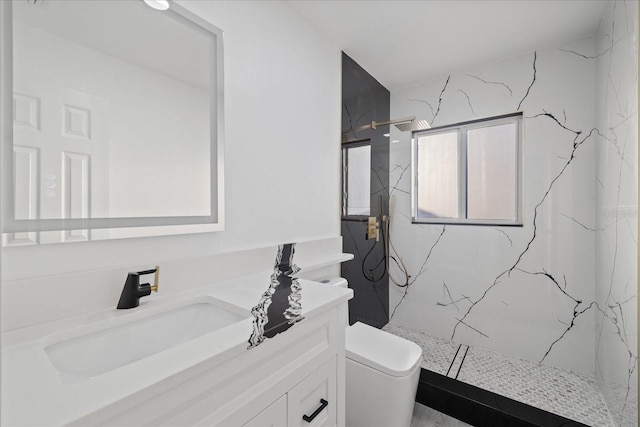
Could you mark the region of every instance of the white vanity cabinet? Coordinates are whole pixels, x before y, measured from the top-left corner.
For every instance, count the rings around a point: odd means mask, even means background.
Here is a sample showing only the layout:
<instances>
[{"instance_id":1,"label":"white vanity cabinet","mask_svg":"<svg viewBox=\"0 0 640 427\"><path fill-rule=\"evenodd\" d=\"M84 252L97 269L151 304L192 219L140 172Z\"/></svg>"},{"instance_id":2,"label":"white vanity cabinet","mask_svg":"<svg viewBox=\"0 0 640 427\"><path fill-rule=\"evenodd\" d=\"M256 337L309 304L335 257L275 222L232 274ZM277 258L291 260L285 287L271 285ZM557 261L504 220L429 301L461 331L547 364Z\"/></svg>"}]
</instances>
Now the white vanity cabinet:
<instances>
[{"instance_id":1,"label":"white vanity cabinet","mask_svg":"<svg viewBox=\"0 0 640 427\"><path fill-rule=\"evenodd\" d=\"M285 426L288 424L287 419L287 395L283 395L277 400L253 418L243 425L243 427L272 427Z\"/></svg>"},{"instance_id":2,"label":"white vanity cabinet","mask_svg":"<svg viewBox=\"0 0 640 427\"><path fill-rule=\"evenodd\" d=\"M336 411L337 394L336 359L332 358L293 388L287 393L288 415L288 427L306 426L323 427L331 427L336 425L337 414Z\"/></svg>"},{"instance_id":3,"label":"white vanity cabinet","mask_svg":"<svg viewBox=\"0 0 640 427\"><path fill-rule=\"evenodd\" d=\"M322 316L309 322L317 325L305 334L303 327L296 331L303 342L286 344L287 351L276 356L281 362L274 360L274 365L280 365L281 370L263 378L261 382L245 392L248 400L235 399L239 403L236 409L228 416L220 416L221 411L214 412L211 416L197 425L208 426L263 426L286 427L331 427L344 424L345 399L344 384L344 327L338 327L336 320L341 309L336 309L333 316ZM285 336L304 324L303 322L285 333L282 338L295 338ZM340 342L332 343L332 338ZM302 418L306 416L309 422Z\"/></svg>"},{"instance_id":4,"label":"white vanity cabinet","mask_svg":"<svg viewBox=\"0 0 640 427\"><path fill-rule=\"evenodd\" d=\"M308 426L345 426L345 325L347 321L347 302L353 295L352 290L332 287L301 279L303 319L286 330L248 350L249 338L253 329L250 311L263 291L263 282L252 277L227 288L185 295L181 300L170 297L149 302L131 312L123 313L112 309L2 334L2 383L0 424L10 426L204 426L208 427L273 426L281 427ZM80 377L60 376L61 370L47 357L47 346L78 334L83 344L85 336L102 333L104 327L112 334L122 334L128 326L153 325L156 337L173 336L167 325L148 320L178 312L180 307L190 307L208 301L215 307L237 310L247 316L228 325L101 373ZM118 362L116 348L103 355L108 362ZM155 343L150 340L141 344L142 348ZM78 362L90 357L79 353ZM303 416L312 416L314 420L304 421Z\"/></svg>"},{"instance_id":5,"label":"white vanity cabinet","mask_svg":"<svg viewBox=\"0 0 640 427\"><path fill-rule=\"evenodd\" d=\"M332 427L336 425L337 419L337 386L336 359L332 358L286 393L242 426L244 427L272 426L277 427L283 426L292 427L302 426L325 427Z\"/></svg>"},{"instance_id":6,"label":"white vanity cabinet","mask_svg":"<svg viewBox=\"0 0 640 427\"><path fill-rule=\"evenodd\" d=\"M345 426L345 373L344 327L347 316L347 302L345 300L324 310L320 307L285 332L266 340L254 349L244 350L216 366L207 367L206 363L168 381L168 386L159 385L150 390L147 400L116 416L98 421L105 413L78 420L77 425L95 424L112 426L133 425L176 426L226 426L322 427ZM304 415L311 416L322 404L326 400L326 406L309 422L303 419Z\"/></svg>"}]
</instances>

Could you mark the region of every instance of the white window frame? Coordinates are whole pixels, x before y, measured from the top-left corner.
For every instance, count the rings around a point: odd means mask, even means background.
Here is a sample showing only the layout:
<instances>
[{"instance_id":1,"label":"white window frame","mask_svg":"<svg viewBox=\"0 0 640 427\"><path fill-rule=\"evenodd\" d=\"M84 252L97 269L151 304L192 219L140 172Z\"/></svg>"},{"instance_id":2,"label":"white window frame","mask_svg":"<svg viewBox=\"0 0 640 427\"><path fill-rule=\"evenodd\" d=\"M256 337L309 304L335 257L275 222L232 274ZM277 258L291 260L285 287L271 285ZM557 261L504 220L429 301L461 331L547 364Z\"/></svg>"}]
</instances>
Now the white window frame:
<instances>
[{"instance_id":1,"label":"white window frame","mask_svg":"<svg viewBox=\"0 0 640 427\"><path fill-rule=\"evenodd\" d=\"M412 176L411 201L412 223L421 224L445 224L511 226L523 226L522 210L522 186L523 116L522 112L508 114L437 127L426 130L412 132L411 149L411 172ZM495 219L467 219L467 131L474 129L506 124L516 123L516 145L515 149L516 183L516 204L515 208L516 216L515 220ZM426 135L457 131L458 139L458 218L430 218L418 217L418 188L420 184L418 174L418 137Z\"/></svg>"}]
</instances>

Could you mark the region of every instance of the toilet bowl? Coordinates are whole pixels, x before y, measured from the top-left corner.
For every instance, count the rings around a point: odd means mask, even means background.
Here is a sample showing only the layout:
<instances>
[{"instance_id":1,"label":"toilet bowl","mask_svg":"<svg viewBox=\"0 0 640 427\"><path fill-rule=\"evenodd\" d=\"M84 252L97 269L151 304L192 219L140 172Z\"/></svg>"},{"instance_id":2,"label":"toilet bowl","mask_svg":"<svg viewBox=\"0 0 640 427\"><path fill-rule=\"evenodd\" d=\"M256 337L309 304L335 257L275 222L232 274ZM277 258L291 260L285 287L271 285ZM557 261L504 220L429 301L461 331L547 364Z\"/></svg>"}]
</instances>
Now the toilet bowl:
<instances>
[{"instance_id":1,"label":"toilet bowl","mask_svg":"<svg viewBox=\"0 0 640 427\"><path fill-rule=\"evenodd\" d=\"M422 349L415 343L357 321L353 326L347 326L345 332L346 376L346 427L410 427L419 377ZM347 281L343 278L337 278L327 282L328 285L347 287Z\"/></svg>"},{"instance_id":2,"label":"toilet bowl","mask_svg":"<svg viewBox=\"0 0 640 427\"><path fill-rule=\"evenodd\" d=\"M422 351L417 344L365 324L358 322L346 329L346 425L350 427L362 426L399 427L408 427L411 423L420 370Z\"/></svg>"}]
</instances>

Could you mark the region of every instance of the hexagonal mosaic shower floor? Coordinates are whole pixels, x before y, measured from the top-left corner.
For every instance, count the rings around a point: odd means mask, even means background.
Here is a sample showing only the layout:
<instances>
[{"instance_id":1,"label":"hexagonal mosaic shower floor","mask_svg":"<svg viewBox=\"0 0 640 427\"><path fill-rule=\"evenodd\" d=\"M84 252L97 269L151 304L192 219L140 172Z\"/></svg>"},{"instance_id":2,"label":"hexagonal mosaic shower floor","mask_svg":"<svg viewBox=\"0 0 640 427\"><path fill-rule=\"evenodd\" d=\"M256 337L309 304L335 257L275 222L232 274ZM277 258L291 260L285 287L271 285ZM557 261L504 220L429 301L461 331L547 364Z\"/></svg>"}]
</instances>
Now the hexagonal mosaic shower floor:
<instances>
[{"instance_id":1,"label":"hexagonal mosaic shower floor","mask_svg":"<svg viewBox=\"0 0 640 427\"><path fill-rule=\"evenodd\" d=\"M594 427L608 427L613 426L608 410L595 378L573 372L478 348L469 347L393 324L387 324L383 330L417 343L423 350L422 368L441 374L506 397L585 424Z\"/></svg>"}]
</instances>

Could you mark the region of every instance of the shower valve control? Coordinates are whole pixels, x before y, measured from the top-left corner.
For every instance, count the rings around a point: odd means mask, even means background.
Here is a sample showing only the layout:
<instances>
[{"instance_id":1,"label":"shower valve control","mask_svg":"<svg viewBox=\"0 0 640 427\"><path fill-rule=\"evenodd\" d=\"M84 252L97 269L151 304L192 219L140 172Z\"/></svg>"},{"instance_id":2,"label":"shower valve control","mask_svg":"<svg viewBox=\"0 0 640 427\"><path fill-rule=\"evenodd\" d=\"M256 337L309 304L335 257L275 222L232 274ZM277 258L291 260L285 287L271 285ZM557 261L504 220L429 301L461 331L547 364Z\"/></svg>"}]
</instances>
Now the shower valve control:
<instances>
[{"instance_id":1,"label":"shower valve control","mask_svg":"<svg viewBox=\"0 0 640 427\"><path fill-rule=\"evenodd\" d=\"M379 239L379 224L376 217L370 217L368 218L367 229L367 240L372 239L376 239L377 242Z\"/></svg>"}]
</instances>

